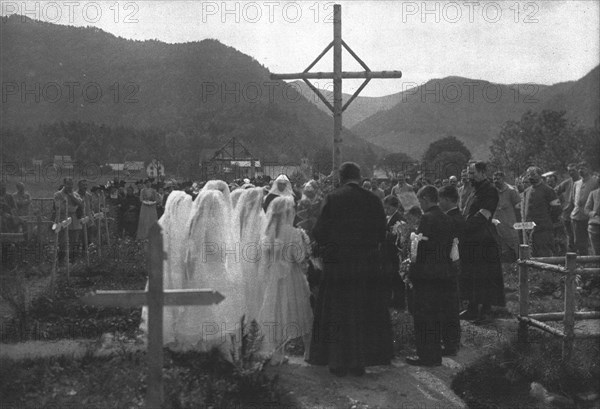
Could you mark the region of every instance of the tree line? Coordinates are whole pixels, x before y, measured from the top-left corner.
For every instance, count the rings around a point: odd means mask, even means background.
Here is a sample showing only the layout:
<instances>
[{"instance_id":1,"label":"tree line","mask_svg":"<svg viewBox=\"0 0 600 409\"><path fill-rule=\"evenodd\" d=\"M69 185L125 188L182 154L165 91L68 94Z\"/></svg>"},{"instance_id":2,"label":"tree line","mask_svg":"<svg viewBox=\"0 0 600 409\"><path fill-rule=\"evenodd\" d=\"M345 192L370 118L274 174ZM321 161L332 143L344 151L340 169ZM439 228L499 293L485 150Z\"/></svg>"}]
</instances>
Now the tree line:
<instances>
[{"instance_id":1,"label":"tree line","mask_svg":"<svg viewBox=\"0 0 600 409\"><path fill-rule=\"evenodd\" d=\"M131 161L148 161L153 158L159 159L167 169L177 169L182 176L191 176L198 171L199 152L206 147L218 147L223 142L219 135L223 130L214 124L205 127L174 130L158 127L138 128L102 125L91 122L74 121L40 125L36 128L1 128L2 149L1 153L2 161L30 164L32 159L50 159L57 155L70 155L75 162L104 164ZM489 161L493 168L501 169L509 176L516 177L523 173L528 166L535 165L547 171L552 170L562 173L568 163L586 161L594 168L600 164L600 117L593 128L582 127L567 118L564 111L546 111L538 112L526 111L519 120L506 122L491 145ZM388 177L396 179L401 172L414 178L420 173L431 179L442 179L454 175L458 176L472 158L472 154L459 138L451 135L431 143L421 158L417 160L402 152L396 152L378 156L372 152L368 152L367 166L375 165L386 172ZM323 174L331 173L332 153L328 147L321 147L307 154L315 170ZM294 159L282 154L272 156L270 151L253 152L261 159L273 162L290 162Z\"/></svg>"}]
</instances>

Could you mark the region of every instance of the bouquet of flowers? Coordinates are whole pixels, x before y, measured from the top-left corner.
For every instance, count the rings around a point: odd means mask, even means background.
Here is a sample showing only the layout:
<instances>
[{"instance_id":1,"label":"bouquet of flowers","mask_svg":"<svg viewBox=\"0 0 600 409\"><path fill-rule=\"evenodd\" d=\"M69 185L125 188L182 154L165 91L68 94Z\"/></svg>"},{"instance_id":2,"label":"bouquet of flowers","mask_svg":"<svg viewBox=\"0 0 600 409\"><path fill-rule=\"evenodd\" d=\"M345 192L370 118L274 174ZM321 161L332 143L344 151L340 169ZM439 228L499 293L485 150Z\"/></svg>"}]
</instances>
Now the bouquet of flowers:
<instances>
[{"instance_id":1,"label":"bouquet of flowers","mask_svg":"<svg viewBox=\"0 0 600 409\"><path fill-rule=\"evenodd\" d=\"M304 246L306 253L308 258L312 257L312 250L310 240L306 232L303 228L298 228L299 231L301 236L303 246Z\"/></svg>"},{"instance_id":2,"label":"bouquet of flowers","mask_svg":"<svg viewBox=\"0 0 600 409\"><path fill-rule=\"evenodd\" d=\"M402 260L401 256L400 258L399 270L399 274L403 281L406 285L408 288L412 289L413 287L412 283L409 278L409 273L411 262L409 258Z\"/></svg>"},{"instance_id":3,"label":"bouquet of flowers","mask_svg":"<svg viewBox=\"0 0 600 409\"><path fill-rule=\"evenodd\" d=\"M397 236L401 236L403 231L403 225L407 225L407 223L403 221L398 221L392 226L391 231L393 235Z\"/></svg>"}]
</instances>

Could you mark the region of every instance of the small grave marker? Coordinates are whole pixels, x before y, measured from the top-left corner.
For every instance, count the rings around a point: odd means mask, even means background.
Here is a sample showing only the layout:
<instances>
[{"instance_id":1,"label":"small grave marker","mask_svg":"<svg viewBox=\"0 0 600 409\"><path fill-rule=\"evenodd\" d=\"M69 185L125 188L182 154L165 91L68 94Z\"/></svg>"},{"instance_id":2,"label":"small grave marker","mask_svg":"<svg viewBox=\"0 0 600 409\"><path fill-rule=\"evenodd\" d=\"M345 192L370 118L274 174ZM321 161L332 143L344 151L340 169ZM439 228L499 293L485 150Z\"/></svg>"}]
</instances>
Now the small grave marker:
<instances>
[{"instance_id":1,"label":"small grave marker","mask_svg":"<svg viewBox=\"0 0 600 409\"><path fill-rule=\"evenodd\" d=\"M225 299L220 293L211 289L193 289L163 290L163 260L167 257L163 250L161 227L156 222L151 228L149 234L149 251L148 260L149 278L148 291L139 290L133 291L98 291L81 297L81 301L89 305L116 306L121 307L148 306L148 347L147 354L149 359L146 404L146 408L161 409L164 398L162 373L163 367L163 306L204 305L213 305L221 302Z\"/></svg>"}]
</instances>

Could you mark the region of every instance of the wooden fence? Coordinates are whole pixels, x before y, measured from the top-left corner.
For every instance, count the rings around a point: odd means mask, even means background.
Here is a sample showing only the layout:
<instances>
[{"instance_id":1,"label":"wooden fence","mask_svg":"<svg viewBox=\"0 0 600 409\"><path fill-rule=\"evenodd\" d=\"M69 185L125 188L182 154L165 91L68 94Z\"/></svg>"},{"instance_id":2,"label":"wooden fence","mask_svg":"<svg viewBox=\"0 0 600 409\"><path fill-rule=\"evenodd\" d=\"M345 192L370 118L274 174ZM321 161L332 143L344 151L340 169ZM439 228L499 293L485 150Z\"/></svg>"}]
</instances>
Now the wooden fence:
<instances>
[{"instance_id":1,"label":"wooden fence","mask_svg":"<svg viewBox=\"0 0 600 409\"><path fill-rule=\"evenodd\" d=\"M575 295L576 287L575 283L576 275L581 272L600 273L600 268L577 268L577 264L587 264L600 262L600 256L578 256L574 253L567 253L565 257L544 257L530 258L530 245L520 245L520 258L517 262L519 266L519 302L520 310L518 318L519 322L518 338L521 343L528 343L528 327L530 326L563 338L562 356L565 360L569 359L572 353L574 338L580 339L600 336L600 334L593 334L575 333L575 320L590 319L600 319L600 311L576 312L576 304ZM550 271L565 276L564 301L564 312L557 312L529 314L529 268ZM543 323L547 321L560 321L563 320L563 331Z\"/></svg>"}]
</instances>

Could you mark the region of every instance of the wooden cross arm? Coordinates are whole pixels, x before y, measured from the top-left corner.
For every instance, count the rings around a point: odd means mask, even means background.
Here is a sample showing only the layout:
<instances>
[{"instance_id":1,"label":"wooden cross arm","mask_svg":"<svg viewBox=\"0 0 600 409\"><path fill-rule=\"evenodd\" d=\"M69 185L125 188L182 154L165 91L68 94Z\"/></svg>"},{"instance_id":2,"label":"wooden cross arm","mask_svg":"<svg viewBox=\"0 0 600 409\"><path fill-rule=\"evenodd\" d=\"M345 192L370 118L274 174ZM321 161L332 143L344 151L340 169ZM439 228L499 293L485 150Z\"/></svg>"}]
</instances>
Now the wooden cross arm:
<instances>
[{"instance_id":1,"label":"wooden cross arm","mask_svg":"<svg viewBox=\"0 0 600 409\"><path fill-rule=\"evenodd\" d=\"M378 78L382 79L389 78L402 78L402 71L365 71L363 72L342 72L341 78L356 79L369 79ZM301 73L279 74L271 74L269 79L276 80L310 79L333 79L335 74L332 72L303 72Z\"/></svg>"},{"instance_id":2,"label":"wooden cross arm","mask_svg":"<svg viewBox=\"0 0 600 409\"><path fill-rule=\"evenodd\" d=\"M536 225L535 222L531 222L533 221L529 222L518 222L513 224L513 229L518 230L522 229L525 230L533 229Z\"/></svg>"},{"instance_id":3,"label":"wooden cross arm","mask_svg":"<svg viewBox=\"0 0 600 409\"><path fill-rule=\"evenodd\" d=\"M113 290L109 291L100 291L92 292L80 297L80 301L88 305L112 306L117 307L132 307L148 305L148 292L143 290L124 291L122 290ZM208 305L218 304L226 298L220 293L211 289L182 289L170 290L163 291L163 306Z\"/></svg>"},{"instance_id":4,"label":"wooden cross arm","mask_svg":"<svg viewBox=\"0 0 600 409\"><path fill-rule=\"evenodd\" d=\"M72 222L72 218L70 217L68 217L68 218L58 223L54 223L52 227L52 231L53 230L57 233L61 231L63 229L69 226Z\"/></svg>"}]
</instances>

